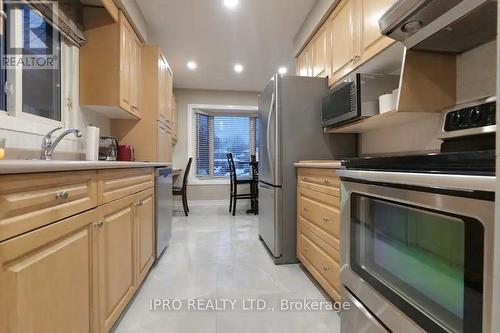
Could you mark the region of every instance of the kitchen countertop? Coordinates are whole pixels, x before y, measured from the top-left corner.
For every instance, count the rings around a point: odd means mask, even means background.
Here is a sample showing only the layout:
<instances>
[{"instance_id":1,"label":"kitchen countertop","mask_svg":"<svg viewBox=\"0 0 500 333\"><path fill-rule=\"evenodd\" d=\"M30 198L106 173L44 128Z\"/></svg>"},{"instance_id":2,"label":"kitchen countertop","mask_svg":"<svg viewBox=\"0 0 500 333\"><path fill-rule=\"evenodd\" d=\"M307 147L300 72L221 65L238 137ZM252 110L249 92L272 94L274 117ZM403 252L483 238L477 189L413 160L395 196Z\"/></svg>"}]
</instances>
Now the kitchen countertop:
<instances>
[{"instance_id":1,"label":"kitchen countertop","mask_svg":"<svg viewBox=\"0 0 500 333\"><path fill-rule=\"evenodd\" d=\"M132 168L146 168L171 166L171 163L143 162L132 162L110 161L77 161L55 160L50 161L36 160L0 160L0 174L9 174L32 173L46 172L67 171L86 170L109 169Z\"/></svg>"},{"instance_id":2,"label":"kitchen countertop","mask_svg":"<svg viewBox=\"0 0 500 333\"><path fill-rule=\"evenodd\" d=\"M294 166L302 168L314 168L333 169L340 169L342 168L340 160L304 160L296 163L294 163Z\"/></svg>"}]
</instances>

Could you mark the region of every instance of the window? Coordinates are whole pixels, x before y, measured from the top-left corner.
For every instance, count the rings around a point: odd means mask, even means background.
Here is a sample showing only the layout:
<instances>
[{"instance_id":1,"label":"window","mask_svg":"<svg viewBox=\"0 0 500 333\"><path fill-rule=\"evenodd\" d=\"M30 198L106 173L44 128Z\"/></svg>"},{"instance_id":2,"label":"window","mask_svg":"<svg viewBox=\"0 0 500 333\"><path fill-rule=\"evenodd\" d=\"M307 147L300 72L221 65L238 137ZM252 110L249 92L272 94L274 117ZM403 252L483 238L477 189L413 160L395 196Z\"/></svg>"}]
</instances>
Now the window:
<instances>
[{"instance_id":1,"label":"window","mask_svg":"<svg viewBox=\"0 0 500 333\"><path fill-rule=\"evenodd\" d=\"M6 87L2 96L2 109L19 118L43 120L47 123L62 122L61 101L61 37L59 33L38 11L34 10L27 4L5 1L4 9L10 19L6 20L3 42L2 55L3 59L2 64L2 87Z\"/></svg>"},{"instance_id":2,"label":"window","mask_svg":"<svg viewBox=\"0 0 500 333\"><path fill-rule=\"evenodd\" d=\"M255 155L258 150L258 119L253 115L232 115L222 112L220 114L214 113L207 114L200 111L195 114L196 122L196 176L201 177L229 177L229 169L226 154L232 152L234 160L237 174L242 176L246 175L250 175L251 169L249 163L251 155Z\"/></svg>"}]
</instances>

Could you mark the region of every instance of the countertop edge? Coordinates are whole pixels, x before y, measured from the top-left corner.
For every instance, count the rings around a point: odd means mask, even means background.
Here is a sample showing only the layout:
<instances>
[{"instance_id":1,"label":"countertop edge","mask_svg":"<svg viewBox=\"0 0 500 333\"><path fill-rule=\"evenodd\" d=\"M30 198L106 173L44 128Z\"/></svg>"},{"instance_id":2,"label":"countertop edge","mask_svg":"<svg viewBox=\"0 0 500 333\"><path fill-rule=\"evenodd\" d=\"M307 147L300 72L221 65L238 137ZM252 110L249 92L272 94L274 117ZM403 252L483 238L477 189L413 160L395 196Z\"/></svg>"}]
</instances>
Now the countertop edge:
<instances>
[{"instance_id":1,"label":"countertop edge","mask_svg":"<svg viewBox=\"0 0 500 333\"><path fill-rule=\"evenodd\" d=\"M316 162L318 163L312 162L296 162L298 163L294 163L294 166L298 168L307 168L328 169L341 169L343 168L340 163L341 162L330 162L332 163L326 162Z\"/></svg>"},{"instance_id":2,"label":"countertop edge","mask_svg":"<svg viewBox=\"0 0 500 333\"><path fill-rule=\"evenodd\" d=\"M0 162L0 175L26 174L31 173L62 172L109 169L118 169L147 168L172 167L172 163L150 162L121 162L115 161L111 162L99 161L58 161L52 162L38 161L4 160Z\"/></svg>"}]
</instances>

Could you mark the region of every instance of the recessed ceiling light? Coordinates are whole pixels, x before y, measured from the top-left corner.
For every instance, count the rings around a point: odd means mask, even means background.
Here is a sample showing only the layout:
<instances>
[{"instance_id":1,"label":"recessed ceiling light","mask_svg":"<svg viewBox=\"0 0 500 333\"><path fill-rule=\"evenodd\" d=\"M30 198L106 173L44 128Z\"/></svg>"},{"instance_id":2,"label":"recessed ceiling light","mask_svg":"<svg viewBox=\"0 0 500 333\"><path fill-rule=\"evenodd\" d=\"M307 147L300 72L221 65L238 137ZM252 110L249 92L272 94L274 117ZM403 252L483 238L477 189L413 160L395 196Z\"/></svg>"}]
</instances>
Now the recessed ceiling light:
<instances>
[{"instance_id":1,"label":"recessed ceiling light","mask_svg":"<svg viewBox=\"0 0 500 333\"><path fill-rule=\"evenodd\" d=\"M278 73L282 75L286 74L287 72L287 68L285 67L281 67L278 69Z\"/></svg>"},{"instance_id":2,"label":"recessed ceiling light","mask_svg":"<svg viewBox=\"0 0 500 333\"><path fill-rule=\"evenodd\" d=\"M237 63L239 64L235 64L234 69L235 72L240 73L243 71L244 67L241 64Z\"/></svg>"},{"instance_id":3,"label":"recessed ceiling light","mask_svg":"<svg viewBox=\"0 0 500 333\"><path fill-rule=\"evenodd\" d=\"M239 0L224 0L223 3L224 1L224 6L229 9L234 9L238 6L239 2Z\"/></svg>"},{"instance_id":4,"label":"recessed ceiling light","mask_svg":"<svg viewBox=\"0 0 500 333\"><path fill-rule=\"evenodd\" d=\"M189 61L187 64L187 67L191 70L195 70L197 68L197 64L193 61Z\"/></svg>"}]
</instances>

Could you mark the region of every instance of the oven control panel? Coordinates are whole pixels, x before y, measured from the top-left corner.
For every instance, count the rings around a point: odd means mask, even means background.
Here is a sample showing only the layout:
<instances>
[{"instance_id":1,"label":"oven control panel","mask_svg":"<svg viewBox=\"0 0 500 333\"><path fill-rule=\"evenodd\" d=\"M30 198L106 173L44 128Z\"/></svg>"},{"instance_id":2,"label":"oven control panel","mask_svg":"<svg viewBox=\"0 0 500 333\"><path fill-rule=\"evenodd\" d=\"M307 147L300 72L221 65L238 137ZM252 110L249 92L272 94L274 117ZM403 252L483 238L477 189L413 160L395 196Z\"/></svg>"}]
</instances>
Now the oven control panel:
<instances>
[{"instance_id":1,"label":"oven control panel","mask_svg":"<svg viewBox=\"0 0 500 333\"><path fill-rule=\"evenodd\" d=\"M465 108L447 113L446 116L444 126L444 131L446 132L469 129L488 126L496 124L496 101L475 106Z\"/></svg>"}]
</instances>

